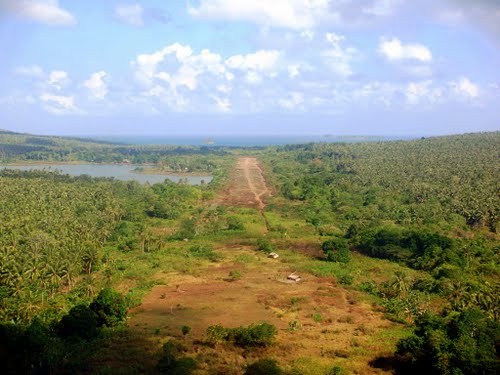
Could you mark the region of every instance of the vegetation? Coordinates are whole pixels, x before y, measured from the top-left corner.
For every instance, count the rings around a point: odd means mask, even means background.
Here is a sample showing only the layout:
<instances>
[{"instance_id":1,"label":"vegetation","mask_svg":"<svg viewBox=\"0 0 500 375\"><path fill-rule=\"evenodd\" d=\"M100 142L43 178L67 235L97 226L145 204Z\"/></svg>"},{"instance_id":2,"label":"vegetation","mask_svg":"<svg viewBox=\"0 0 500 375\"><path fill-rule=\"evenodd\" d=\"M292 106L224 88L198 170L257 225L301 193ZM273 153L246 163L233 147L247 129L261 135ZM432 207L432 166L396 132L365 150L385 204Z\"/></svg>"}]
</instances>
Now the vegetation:
<instances>
[{"instance_id":1,"label":"vegetation","mask_svg":"<svg viewBox=\"0 0 500 375\"><path fill-rule=\"evenodd\" d=\"M276 327L268 323L262 323L258 324L254 324L247 327L229 328L225 328L221 325L211 326L207 328L207 337L209 341L214 344L224 341L232 342L236 345L244 347L261 346L265 347L271 345L273 342L277 333Z\"/></svg>"},{"instance_id":2,"label":"vegetation","mask_svg":"<svg viewBox=\"0 0 500 375\"><path fill-rule=\"evenodd\" d=\"M413 373L444 374L461 374L465 375L482 374L494 374L498 368L498 361L496 349L500 335L500 323L489 319L478 310L472 309L445 317L435 316L431 314L424 315L417 320L414 334L408 338L401 340L398 345L397 353L404 356L408 362L407 369Z\"/></svg>"},{"instance_id":3,"label":"vegetation","mask_svg":"<svg viewBox=\"0 0 500 375\"><path fill-rule=\"evenodd\" d=\"M129 146L74 139L0 132L0 158L4 161L73 161L155 163L142 168L165 171L209 172L216 176L212 184L197 186L167 182L150 186L104 178L72 177L52 172L0 170L0 359L8 373L162 373L175 374L206 373L289 374L362 373L373 356L394 352L389 368L403 373L458 374L490 374L497 370L500 307L498 215L500 208L498 178L500 133L472 134L405 141L346 144L309 144L246 150L211 147ZM230 302L251 294L250 284L270 287L254 298L263 311L289 327L279 331L274 324L256 323L231 329L221 325L203 326L198 316L212 308L218 288L242 288L223 297ZM217 204L229 190L225 185L236 155L255 155L262 161L267 181L274 191L263 210L251 208L245 195L240 205ZM159 284L166 284L159 299L161 314L175 323L125 327L127 311L159 293L150 289ZM294 350L301 350L304 341L321 347L321 357L291 359ZM291 271L302 275L304 281L288 285L281 283ZM206 301L196 309L184 305L184 296ZM358 320L369 310L370 319L390 319L377 325ZM193 278L204 280L198 294L191 292ZM281 254L278 260L266 259L273 250ZM131 361L131 367L116 369L115 364ZM309 282L316 275L318 284Z\"/></svg>"}]
</instances>

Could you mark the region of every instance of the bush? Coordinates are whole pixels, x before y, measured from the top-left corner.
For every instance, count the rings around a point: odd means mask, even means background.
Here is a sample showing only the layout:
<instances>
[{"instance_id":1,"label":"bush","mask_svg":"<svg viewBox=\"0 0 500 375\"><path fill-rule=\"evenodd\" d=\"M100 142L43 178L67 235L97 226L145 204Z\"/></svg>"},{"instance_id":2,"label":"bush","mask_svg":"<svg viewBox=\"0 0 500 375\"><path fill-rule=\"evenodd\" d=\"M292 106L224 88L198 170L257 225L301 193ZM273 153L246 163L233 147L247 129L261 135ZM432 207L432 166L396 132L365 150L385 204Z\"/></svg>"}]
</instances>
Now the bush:
<instances>
[{"instance_id":1,"label":"bush","mask_svg":"<svg viewBox=\"0 0 500 375\"><path fill-rule=\"evenodd\" d=\"M488 318L479 310L471 309L458 314L442 317L426 314L419 318L416 322L416 328L414 334L407 338L400 340L397 346L397 354L404 356L408 361L409 371L420 373L473 375L474 374L495 374L497 361L496 352L496 341L500 335L500 324Z\"/></svg>"},{"instance_id":2,"label":"bush","mask_svg":"<svg viewBox=\"0 0 500 375\"><path fill-rule=\"evenodd\" d=\"M278 365L276 360L270 359L260 359L247 367L244 375L280 375L284 373Z\"/></svg>"},{"instance_id":3,"label":"bush","mask_svg":"<svg viewBox=\"0 0 500 375\"><path fill-rule=\"evenodd\" d=\"M275 326L267 323L260 323L262 324L251 325L247 327L229 328L225 328L221 325L211 326L207 328L207 338L210 343L215 344L224 341L232 342L236 345L244 347L255 346L268 346L272 344L277 333L277 330Z\"/></svg>"},{"instance_id":4,"label":"bush","mask_svg":"<svg viewBox=\"0 0 500 375\"><path fill-rule=\"evenodd\" d=\"M267 346L271 345L274 340L277 330L275 326L267 323L263 323L255 325L251 325L247 327L242 327L236 328L231 330L230 335L233 339L234 343L239 346L245 347L250 346Z\"/></svg>"},{"instance_id":5,"label":"bush","mask_svg":"<svg viewBox=\"0 0 500 375\"><path fill-rule=\"evenodd\" d=\"M365 281L360 284L359 287L360 290L373 295L378 295L379 291L378 286L373 280L368 280L370 281Z\"/></svg>"},{"instance_id":6,"label":"bush","mask_svg":"<svg viewBox=\"0 0 500 375\"><path fill-rule=\"evenodd\" d=\"M185 336L191 331L191 327L186 325L184 325L181 327L181 331L184 337Z\"/></svg>"},{"instance_id":7,"label":"bush","mask_svg":"<svg viewBox=\"0 0 500 375\"><path fill-rule=\"evenodd\" d=\"M346 239L335 237L331 239L326 241L322 245L322 249L326 257L327 261L346 263L348 263L350 259L350 253L347 241Z\"/></svg>"},{"instance_id":8,"label":"bush","mask_svg":"<svg viewBox=\"0 0 500 375\"><path fill-rule=\"evenodd\" d=\"M234 216L231 216L227 218L227 229L230 230L245 230L243 222L238 217Z\"/></svg>"},{"instance_id":9,"label":"bush","mask_svg":"<svg viewBox=\"0 0 500 375\"><path fill-rule=\"evenodd\" d=\"M210 326L208 327L206 332L208 341L213 344L216 344L225 340L228 336L228 332L223 326L219 324L219 325Z\"/></svg>"},{"instance_id":10,"label":"bush","mask_svg":"<svg viewBox=\"0 0 500 375\"><path fill-rule=\"evenodd\" d=\"M58 332L61 337L68 338L77 338L86 340L90 340L98 336L99 332L98 327L98 317L94 311L87 306L83 305L77 305L70 310L61 320L58 325Z\"/></svg>"},{"instance_id":11,"label":"bush","mask_svg":"<svg viewBox=\"0 0 500 375\"><path fill-rule=\"evenodd\" d=\"M126 318L127 310L127 305L124 297L116 291L110 288L104 288L98 295L90 305L90 309L97 315L97 321L99 326L113 326L124 320Z\"/></svg>"},{"instance_id":12,"label":"bush","mask_svg":"<svg viewBox=\"0 0 500 375\"><path fill-rule=\"evenodd\" d=\"M260 251L267 253L273 252L275 250L273 245L269 240L262 238L257 241L257 249Z\"/></svg>"},{"instance_id":13,"label":"bush","mask_svg":"<svg viewBox=\"0 0 500 375\"><path fill-rule=\"evenodd\" d=\"M211 245L199 244L191 246L188 250L188 252L189 256L190 256L198 258L205 259L215 262L216 261L220 258L218 254L214 252L214 251Z\"/></svg>"}]
</instances>

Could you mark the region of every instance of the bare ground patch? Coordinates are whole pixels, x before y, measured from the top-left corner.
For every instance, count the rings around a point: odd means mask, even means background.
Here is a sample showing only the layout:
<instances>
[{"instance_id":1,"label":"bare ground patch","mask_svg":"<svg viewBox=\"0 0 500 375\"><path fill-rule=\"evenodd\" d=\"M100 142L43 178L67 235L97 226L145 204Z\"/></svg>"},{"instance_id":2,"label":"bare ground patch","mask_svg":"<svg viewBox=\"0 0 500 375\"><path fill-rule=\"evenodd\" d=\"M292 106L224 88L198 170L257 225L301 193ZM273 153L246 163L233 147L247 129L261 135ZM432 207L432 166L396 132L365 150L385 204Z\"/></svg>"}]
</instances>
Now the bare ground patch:
<instances>
[{"instance_id":1,"label":"bare ground patch","mask_svg":"<svg viewBox=\"0 0 500 375\"><path fill-rule=\"evenodd\" d=\"M148 338L152 346L159 348L160 344L171 338L182 340L188 348L188 355L195 357L201 362L198 374L225 373L241 374L245 363L261 356L276 358L283 366L291 368L299 358L313 359L319 365L331 366L339 364L353 372L361 374L384 374L384 370L371 368L368 363L378 355L386 353L388 342L378 342L375 336L378 331L396 326L359 298L358 292L346 289L335 284L333 278L326 277L318 278L304 273L302 282L292 284L282 282L291 270L286 264L263 257L249 249L228 249L227 261L204 268L201 277L170 277L167 285L155 286L139 307L132 310L129 325L132 334ZM274 324L280 330L276 343L271 348L250 350L224 345L213 348L204 344L206 327L220 323L226 327L244 326L264 321ZM238 256L243 254L255 257L255 261L247 264L233 261ZM226 278L233 269L241 272L241 278L231 282ZM183 325L191 326L191 331L186 338L182 338L181 329Z\"/></svg>"}]
</instances>

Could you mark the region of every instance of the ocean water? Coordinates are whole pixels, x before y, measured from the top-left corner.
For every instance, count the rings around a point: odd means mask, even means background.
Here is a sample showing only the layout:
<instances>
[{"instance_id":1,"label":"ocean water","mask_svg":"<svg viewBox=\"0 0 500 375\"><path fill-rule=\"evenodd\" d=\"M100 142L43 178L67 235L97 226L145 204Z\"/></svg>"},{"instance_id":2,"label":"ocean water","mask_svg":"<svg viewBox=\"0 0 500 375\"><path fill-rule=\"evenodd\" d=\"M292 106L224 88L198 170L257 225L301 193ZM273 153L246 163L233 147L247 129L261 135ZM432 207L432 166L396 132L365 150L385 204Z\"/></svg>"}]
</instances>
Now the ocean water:
<instances>
[{"instance_id":1,"label":"ocean water","mask_svg":"<svg viewBox=\"0 0 500 375\"><path fill-rule=\"evenodd\" d=\"M155 145L204 146L202 145L212 146L243 147L260 147L291 144L298 144L316 142L325 142L329 143L338 142L374 142L396 140L410 139L410 137L396 136L352 136L310 135L242 135L232 136L224 135L216 136L202 135L196 136L188 135L184 136L176 135L121 135L97 136L86 137L94 139L125 144Z\"/></svg>"}]
</instances>

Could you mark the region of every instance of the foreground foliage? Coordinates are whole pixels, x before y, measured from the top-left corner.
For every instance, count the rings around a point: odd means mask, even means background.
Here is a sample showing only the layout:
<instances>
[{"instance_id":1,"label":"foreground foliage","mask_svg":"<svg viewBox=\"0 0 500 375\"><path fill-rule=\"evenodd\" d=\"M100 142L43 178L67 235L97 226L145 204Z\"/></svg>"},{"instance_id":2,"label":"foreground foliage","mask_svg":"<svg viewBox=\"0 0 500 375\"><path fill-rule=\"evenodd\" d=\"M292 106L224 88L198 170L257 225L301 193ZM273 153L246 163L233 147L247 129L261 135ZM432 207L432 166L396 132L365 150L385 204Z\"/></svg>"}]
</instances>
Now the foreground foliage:
<instances>
[{"instance_id":1,"label":"foreground foliage","mask_svg":"<svg viewBox=\"0 0 500 375\"><path fill-rule=\"evenodd\" d=\"M468 375L483 374L494 374L498 368L498 361L496 349L500 335L500 323L492 321L479 311L472 309L445 317L427 314L417 319L414 335L399 342L397 352L409 362L405 370L412 373Z\"/></svg>"}]
</instances>

